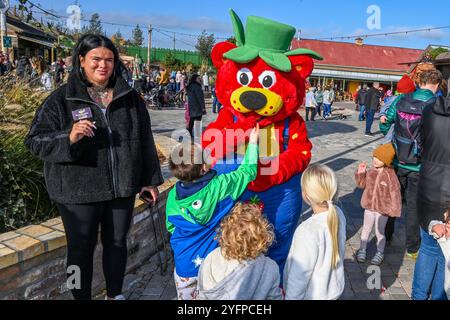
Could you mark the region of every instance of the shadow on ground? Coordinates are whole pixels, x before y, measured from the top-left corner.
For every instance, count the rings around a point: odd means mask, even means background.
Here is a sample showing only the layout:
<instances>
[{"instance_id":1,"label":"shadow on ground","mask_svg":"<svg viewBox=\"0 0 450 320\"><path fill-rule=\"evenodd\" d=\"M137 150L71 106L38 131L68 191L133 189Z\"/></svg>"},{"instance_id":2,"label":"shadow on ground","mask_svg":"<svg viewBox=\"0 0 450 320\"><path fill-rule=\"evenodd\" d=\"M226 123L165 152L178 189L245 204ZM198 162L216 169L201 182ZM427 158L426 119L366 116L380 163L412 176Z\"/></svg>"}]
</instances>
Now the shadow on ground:
<instances>
[{"instance_id":1,"label":"shadow on ground","mask_svg":"<svg viewBox=\"0 0 450 320\"><path fill-rule=\"evenodd\" d=\"M352 125L341 122L327 121L320 120L312 122L307 122L308 138L312 138L330 134L342 133L340 134L350 133L358 131L358 128Z\"/></svg>"}]
</instances>

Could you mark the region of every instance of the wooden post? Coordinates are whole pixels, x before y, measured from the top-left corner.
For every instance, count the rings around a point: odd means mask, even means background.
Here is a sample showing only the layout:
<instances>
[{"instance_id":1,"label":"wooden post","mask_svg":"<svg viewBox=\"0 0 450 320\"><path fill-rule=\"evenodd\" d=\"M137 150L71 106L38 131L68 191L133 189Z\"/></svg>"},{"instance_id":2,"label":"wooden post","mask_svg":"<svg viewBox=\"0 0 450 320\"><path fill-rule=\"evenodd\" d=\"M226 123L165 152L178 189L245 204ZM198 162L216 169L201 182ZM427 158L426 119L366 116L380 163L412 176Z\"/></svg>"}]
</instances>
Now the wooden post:
<instances>
[{"instance_id":1,"label":"wooden post","mask_svg":"<svg viewBox=\"0 0 450 320\"><path fill-rule=\"evenodd\" d=\"M148 46L147 61L148 67L150 71L151 54L152 38L152 27L151 23L148 27Z\"/></svg>"},{"instance_id":2,"label":"wooden post","mask_svg":"<svg viewBox=\"0 0 450 320\"><path fill-rule=\"evenodd\" d=\"M173 34L173 48L175 52L176 49L176 40L175 31Z\"/></svg>"},{"instance_id":3,"label":"wooden post","mask_svg":"<svg viewBox=\"0 0 450 320\"><path fill-rule=\"evenodd\" d=\"M1 10L3 11L0 12L0 16L1 40L1 49L4 54L6 49L4 45L4 37L8 35L7 32L7 21L6 12L8 8L7 7ZM9 4L8 5L9 7Z\"/></svg>"}]
</instances>

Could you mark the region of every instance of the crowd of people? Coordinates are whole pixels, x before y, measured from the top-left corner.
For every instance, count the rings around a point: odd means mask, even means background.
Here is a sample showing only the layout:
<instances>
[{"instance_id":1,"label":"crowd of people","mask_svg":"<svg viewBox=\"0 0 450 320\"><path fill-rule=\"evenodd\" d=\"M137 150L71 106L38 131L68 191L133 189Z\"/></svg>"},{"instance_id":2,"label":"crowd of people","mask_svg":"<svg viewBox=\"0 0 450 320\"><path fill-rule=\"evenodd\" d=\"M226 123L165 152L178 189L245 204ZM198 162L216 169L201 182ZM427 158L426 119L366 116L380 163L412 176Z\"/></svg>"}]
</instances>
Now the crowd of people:
<instances>
[{"instance_id":1,"label":"crowd of people","mask_svg":"<svg viewBox=\"0 0 450 320\"><path fill-rule=\"evenodd\" d=\"M64 59L60 58L52 64L50 64L45 60L43 56L36 56L30 57L23 55L13 61L10 60L9 55L2 52L0 52L0 76L12 75L18 80L29 84L41 90L50 91L58 87L68 80L67 79L71 71L71 57Z\"/></svg>"},{"instance_id":2,"label":"crowd of people","mask_svg":"<svg viewBox=\"0 0 450 320\"><path fill-rule=\"evenodd\" d=\"M305 121L315 121L316 114L326 120L332 116L332 106L335 101L336 96L335 91L332 86L325 86L323 89L321 85L316 86L318 87L310 87L306 96L305 104L306 110L306 114Z\"/></svg>"},{"instance_id":3,"label":"crowd of people","mask_svg":"<svg viewBox=\"0 0 450 320\"><path fill-rule=\"evenodd\" d=\"M377 82L369 89L364 85L359 91L356 99L360 112L359 120L367 122L365 135L372 135L371 131L374 115L382 104L380 123L380 129L385 137L383 144L374 151L373 165L369 170L364 162L360 165L356 173L357 186L364 189L361 205L365 210L360 250L356 254L356 260L362 263L366 261L366 248L369 235L374 226L377 240L377 252L371 262L376 265L382 264L385 246L392 241L396 219L404 213L406 232L406 255L416 261L413 279L412 298L416 300L446 300L450 292L449 280L450 263L449 258L450 226L447 221L450 208L450 188L448 176L450 172L450 150L446 141L450 128L450 107L447 84L442 75L431 63L420 63L412 76L406 75L399 81L395 95L388 91L384 96Z\"/></svg>"},{"instance_id":4,"label":"crowd of people","mask_svg":"<svg viewBox=\"0 0 450 320\"><path fill-rule=\"evenodd\" d=\"M326 166L312 165L304 173L302 179L302 195L313 211L312 217L302 223L296 231L284 270L279 274L273 261L265 255L274 238L272 226L266 221L257 205L249 203L237 203L231 207L223 202L239 198L244 187L254 179L257 133L254 129L249 142L256 145L248 149L245 159L238 170L220 178L216 176L206 163L190 166L171 164L171 170L180 181L172 192L179 197L169 197L167 205L176 209L166 212L180 212L176 206L185 207L194 200L210 208L221 208L220 218L205 215L200 209L192 211L190 215L168 216L168 230L182 229L183 238L178 239L179 233L173 235L171 241L175 259L175 281L179 299L338 299L342 293L345 283L344 269L341 263L345 249L345 216L335 204L337 185L335 174ZM446 82L438 69L419 66L413 77L405 75L398 84L395 94L389 91L385 93L379 83L374 83L370 89L365 86L361 88L356 99L361 111L361 120L367 119L366 135L370 136L375 114L383 105L380 127L386 138L373 152L372 166L361 162L355 173L355 184L363 190L361 205L364 211L360 248L355 255L355 260L364 264L370 258L370 265L380 266L385 258L385 247L391 244L397 218L405 215L406 237L406 257L416 260L411 295L414 300L447 300L450 296L450 150L446 142L450 128L450 102ZM323 109L324 118L329 118L330 88L309 88L305 101L307 122ZM214 187L223 197L212 204L200 195L212 193L205 189ZM376 238L376 253L368 257L367 245L373 230ZM213 245L214 229L218 228L219 247ZM197 256L200 268L193 267L190 258ZM186 224L191 220L199 221L199 225ZM192 154L203 152L193 147ZM232 208L229 213L223 212L224 208ZM321 243L318 248L310 243ZM207 256L202 263L200 256ZM190 238L192 242L181 241Z\"/></svg>"},{"instance_id":5,"label":"crowd of people","mask_svg":"<svg viewBox=\"0 0 450 320\"><path fill-rule=\"evenodd\" d=\"M215 107L213 111L216 114L220 109L220 104L215 96L215 88L210 86L210 76L205 72L202 77L196 72L189 72L184 69L172 70L163 66L148 66L143 63L123 61L121 68L122 70L122 77L128 82L130 86L137 90L149 104L157 109L161 109L169 107L176 107L188 109L188 105L189 85L193 83L193 78L195 75L195 83L199 83L204 92L211 92Z\"/></svg>"}]
</instances>

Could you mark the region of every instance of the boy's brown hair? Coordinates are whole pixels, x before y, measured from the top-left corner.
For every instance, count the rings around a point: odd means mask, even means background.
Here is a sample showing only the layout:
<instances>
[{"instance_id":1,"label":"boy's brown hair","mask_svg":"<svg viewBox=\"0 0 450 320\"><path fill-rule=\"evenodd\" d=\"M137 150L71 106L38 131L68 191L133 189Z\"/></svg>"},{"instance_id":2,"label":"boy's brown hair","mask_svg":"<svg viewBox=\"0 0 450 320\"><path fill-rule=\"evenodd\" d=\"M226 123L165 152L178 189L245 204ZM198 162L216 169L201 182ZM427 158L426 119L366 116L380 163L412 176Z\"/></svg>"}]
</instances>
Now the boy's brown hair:
<instances>
[{"instance_id":1,"label":"boy's brown hair","mask_svg":"<svg viewBox=\"0 0 450 320\"><path fill-rule=\"evenodd\" d=\"M170 156L169 161L169 168L174 176L178 179L184 182L191 182L196 180L200 178L204 173L203 169L204 165L208 165L202 148L197 144L180 144L175 147ZM187 150L188 154L184 154Z\"/></svg>"},{"instance_id":2,"label":"boy's brown hair","mask_svg":"<svg viewBox=\"0 0 450 320\"><path fill-rule=\"evenodd\" d=\"M442 73L439 71L435 69L430 69L432 70L427 70L422 72L419 77L419 84L422 85L432 84L433 85L439 84L440 85L443 79Z\"/></svg>"},{"instance_id":3,"label":"boy's brown hair","mask_svg":"<svg viewBox=\"0 0 450 320\"><path fill-rule=\"evenodd\" d=\"M254 204L249 204L237 203L228 216L223 219L220 226L217 237L224 257L229 260L233 259L242 262L251 259L255 259L260 255L267 252L274 240L273 226L266 219L258 205Z\"/></svg>"}]
</instances>

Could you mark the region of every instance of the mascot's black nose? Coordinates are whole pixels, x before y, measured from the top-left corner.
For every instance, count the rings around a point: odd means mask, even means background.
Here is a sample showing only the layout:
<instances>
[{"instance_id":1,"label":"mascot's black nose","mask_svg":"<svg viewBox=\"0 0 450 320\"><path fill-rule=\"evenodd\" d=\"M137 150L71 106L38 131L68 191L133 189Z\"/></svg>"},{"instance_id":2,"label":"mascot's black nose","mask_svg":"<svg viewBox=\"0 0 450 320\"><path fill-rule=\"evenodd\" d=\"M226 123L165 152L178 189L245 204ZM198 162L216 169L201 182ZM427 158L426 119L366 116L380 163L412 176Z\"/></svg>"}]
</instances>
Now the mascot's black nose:
<instances>
[{"instance_id":1,"label":"mascot's black nose","mask_svg":"<svg viewBox=\"0 0 450 320\"><path fill-rule=\"evenodd\" d=\"M259 92L255 91L247 91L242 94L241 93L240 100L241 104L246 108L250 110L258 110L266 106L267 102L267 99L265 95Z\"/></svg>"}]
</instances>

